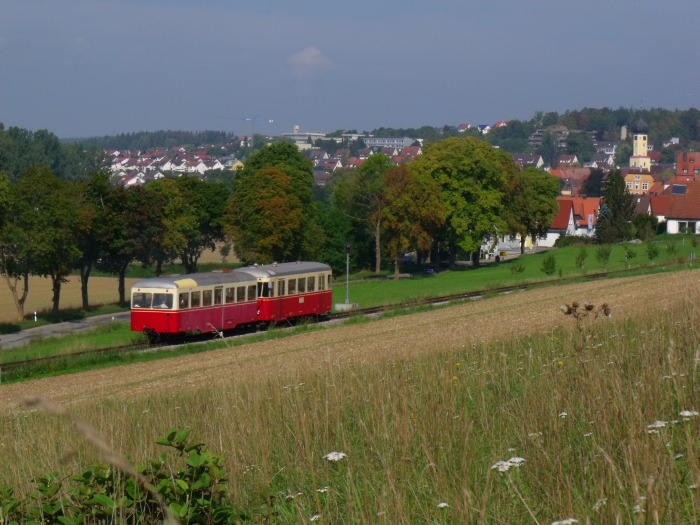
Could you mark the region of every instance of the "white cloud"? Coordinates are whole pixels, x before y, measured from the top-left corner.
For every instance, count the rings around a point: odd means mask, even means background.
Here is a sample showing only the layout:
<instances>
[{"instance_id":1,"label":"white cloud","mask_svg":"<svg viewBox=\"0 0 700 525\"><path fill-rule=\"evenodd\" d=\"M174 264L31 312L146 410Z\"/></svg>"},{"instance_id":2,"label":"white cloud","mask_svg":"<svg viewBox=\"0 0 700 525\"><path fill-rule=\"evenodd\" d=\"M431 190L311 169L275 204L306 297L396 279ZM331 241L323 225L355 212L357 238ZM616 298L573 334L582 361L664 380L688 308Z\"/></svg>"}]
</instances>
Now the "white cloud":
<instances>
[{"instance_id":1,"label":"white cloud","mask_svg":"<svg viewBox=\"0 0 700 525\"><path fill-rule=\"evenodd\" d=\"M319 72L326 71L334 67L334 62L323 54L319 49L313 46L309 46L291 56L287 59L287 63L291 66L293 75L299 78L309 76Z\"/></svg>"}]
</instances>

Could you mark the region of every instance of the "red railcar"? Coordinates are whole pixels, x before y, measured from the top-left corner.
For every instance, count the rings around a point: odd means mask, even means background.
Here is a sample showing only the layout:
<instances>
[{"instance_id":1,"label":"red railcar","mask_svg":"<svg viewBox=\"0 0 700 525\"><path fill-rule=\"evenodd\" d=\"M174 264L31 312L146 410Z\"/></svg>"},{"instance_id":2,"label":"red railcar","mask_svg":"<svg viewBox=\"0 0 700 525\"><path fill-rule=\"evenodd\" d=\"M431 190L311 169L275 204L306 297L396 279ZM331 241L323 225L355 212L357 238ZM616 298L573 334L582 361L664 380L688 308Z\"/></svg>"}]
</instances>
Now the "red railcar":
<instances>
[{"instance_id":1,"label":"red railcar","mask_svg":"<svg viewBox=\"0 0 700 525\"><path fill-rule=\"evenodd\" d=\"M202 273L152 278L136 282L131 288L131 330L145 332L152 338L170 335L230 330L243 325L275 322L302 317L327 315L331 309L331 271L329 266L313 261L250 266L231 271Z\"/></svg>"}]
</instances>

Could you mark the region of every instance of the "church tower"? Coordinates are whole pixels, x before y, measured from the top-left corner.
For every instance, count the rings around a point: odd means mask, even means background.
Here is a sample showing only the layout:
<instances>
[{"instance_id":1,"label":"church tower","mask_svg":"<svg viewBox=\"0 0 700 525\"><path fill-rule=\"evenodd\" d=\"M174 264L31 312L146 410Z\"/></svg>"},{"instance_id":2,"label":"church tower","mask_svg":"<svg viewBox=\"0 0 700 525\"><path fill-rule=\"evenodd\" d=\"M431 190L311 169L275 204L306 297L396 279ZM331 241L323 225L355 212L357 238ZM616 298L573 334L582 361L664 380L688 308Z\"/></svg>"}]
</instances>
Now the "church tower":
<instances>
[{"instance_id":1,"label":"church tower","mask_svg":"<svg viewBox=\"0 0 700 525\"><path fill-rule=\"evenodd\" d=\"M630 168L640 171L644 171L649 172L651 167L651 160L648 154L648 126L646 122L640 118L633 126L633 153L630 159Z\"/></svg>"}]
</instances>

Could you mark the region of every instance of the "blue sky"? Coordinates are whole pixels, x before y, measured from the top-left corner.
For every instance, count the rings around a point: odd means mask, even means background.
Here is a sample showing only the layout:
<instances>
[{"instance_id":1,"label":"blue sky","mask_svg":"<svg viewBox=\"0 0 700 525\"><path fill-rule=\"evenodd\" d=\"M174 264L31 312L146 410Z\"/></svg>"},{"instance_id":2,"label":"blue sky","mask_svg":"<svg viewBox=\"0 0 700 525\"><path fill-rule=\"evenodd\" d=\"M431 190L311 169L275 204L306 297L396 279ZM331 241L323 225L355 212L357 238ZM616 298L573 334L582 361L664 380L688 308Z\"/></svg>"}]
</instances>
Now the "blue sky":
<instances>
[{"instance_id":1,"label":"blue sky","mask_svg":"<svg viewBox=\"0 0 700 525\"><path fill-rule=\"evenodd\" d=\"M330 132L339 129L369 130L380 127L414 127L460 123L491 124L499 120L531 118L536 111L560 111L590 107L661 107L669 109L700 108L700 2L696 0L557 0L372 0L339 1L287 0L0 0L0 123L34 130L47 129L64 138L171 129L195 131L209 129L240 133L281 133L298 124L304 131Z\"/></svg>"}]
</instances>

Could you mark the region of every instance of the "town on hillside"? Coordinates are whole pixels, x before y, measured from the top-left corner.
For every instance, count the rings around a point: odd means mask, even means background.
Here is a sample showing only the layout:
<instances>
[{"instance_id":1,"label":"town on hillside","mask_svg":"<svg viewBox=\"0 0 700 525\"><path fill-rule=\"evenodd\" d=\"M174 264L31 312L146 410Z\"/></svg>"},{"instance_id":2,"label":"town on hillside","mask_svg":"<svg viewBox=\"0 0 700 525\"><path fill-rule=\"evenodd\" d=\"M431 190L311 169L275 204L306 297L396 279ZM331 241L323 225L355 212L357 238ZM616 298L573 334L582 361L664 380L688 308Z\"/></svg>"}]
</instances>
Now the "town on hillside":
<instances>
[{"instance_id":1,"label":"town on hillside","mask_svg":"<svg viewBox=\"0 0 700 525\"><path fill-rule=\"evenodd\" d=\"M647 214L666 224L667 233L697 233L700 222L700 152L684 149L679 138L670 136L663 139L659 151L649 139L649 125L640 117L630 125L621 126L617 141L607 133L602 136L609 140L597 140L601 133L576 131L557 123L535 128L527 138L526 151L507 151L521 169L532 167L546 171L560 179L559 211L545 238L534 241L540 246L551 246L563 235L594 236L607 174L613 169L621 169L627 189L635 198L635 212ZM366 133L336 133L332 135L303 131L296 125L292 132L276 137L246 136L233 138L229 143L218 146L207 145L189 151L183 146L143 150L117 149L105 150L113 180L126 186L136 186L167 176L193 176L202 178L240 168L244 165L245 155L258 146L280 140L293 142L312 164L315 184L324 187L340 170L352 170L361 166L373 154L385 154L397 167L421 155L425 144L424 139L405 136L377 136ZM452 135L476 136L488 140L495 135L504 134L511 122L499 121L492 125L477 125L461 124L449 130ZM578 155L574 150L573 145L581 144Z\"/></svg>"}]
</instances>

